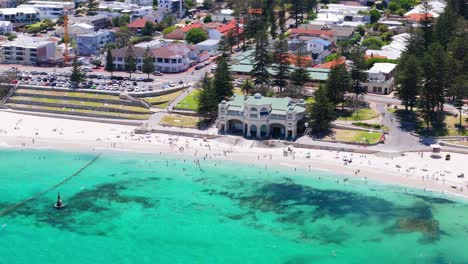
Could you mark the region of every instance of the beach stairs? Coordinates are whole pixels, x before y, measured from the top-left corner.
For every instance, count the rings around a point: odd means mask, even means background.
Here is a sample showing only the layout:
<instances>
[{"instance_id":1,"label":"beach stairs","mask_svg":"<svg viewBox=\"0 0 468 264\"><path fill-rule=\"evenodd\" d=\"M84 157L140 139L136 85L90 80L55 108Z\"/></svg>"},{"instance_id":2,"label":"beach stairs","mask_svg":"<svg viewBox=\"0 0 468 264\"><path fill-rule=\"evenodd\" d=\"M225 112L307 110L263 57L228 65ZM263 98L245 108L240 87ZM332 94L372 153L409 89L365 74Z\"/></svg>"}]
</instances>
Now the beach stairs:
<instances>
[{"instance_id":1,"label":"beach stairs","mask_svg":"<svg viewBox=\"0 0 468 264\"><path fill-rule=\"evenodd\" d=\"M15 110L35 112L39 112L101 118L118 119L145 120L151 116L149 105L141 100L124 96L116 95L109 93L94 91L87 92L81 91L75 91L67 89L20 85L6 101L6 105L10 108Z\"/></svg>"},{"instance_id":2,"label":"beach stairs","mask_svg":"<svg viewBox=\"0 0 468 264\"><path fill-rule=\"evenodd\" d=\"M0 103L1 104L6 104L6 103L8 99L8 98L12 96L16 90L18 86L17 84L12 87L11 88L8 92L6 96L4 97ZM2 85L4 85L3 83ZM7 85L9 85L8 83Z\"/></svg>"}]
</instances>

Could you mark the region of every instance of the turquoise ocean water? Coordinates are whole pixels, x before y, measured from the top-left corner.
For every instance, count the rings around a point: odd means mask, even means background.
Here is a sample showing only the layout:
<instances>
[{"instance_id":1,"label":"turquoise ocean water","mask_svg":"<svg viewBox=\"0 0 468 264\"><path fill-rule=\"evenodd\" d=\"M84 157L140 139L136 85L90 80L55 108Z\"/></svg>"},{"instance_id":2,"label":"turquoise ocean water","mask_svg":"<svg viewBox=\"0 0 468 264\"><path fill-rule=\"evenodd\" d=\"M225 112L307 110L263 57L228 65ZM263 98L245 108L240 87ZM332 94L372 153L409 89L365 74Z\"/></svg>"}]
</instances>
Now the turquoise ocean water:
<instances>
[{"instance_id":1,"label":"turquoise ocean water","mask_svg":"<svg viewBox=\"0 0 468 264\"><path fill-rule=\"evenodd\" d=\"M342 178L322 172L294 171L290 168L268 168L251 166L233 162L201 161L201 169L190 158L128 153L104 154L94 163L68 182L32 201L0 216L0 263L222 263L449 263L468 263L468 203L432 195L421 191L361 182L356 180L343 183ZM33 150L28 151L0 150L0 210L41 192L72 174L94 157L96 153L73 153ZM61 192L66 207L60 211L53 208L57 191Z\"/></svg>"}]
</instances>

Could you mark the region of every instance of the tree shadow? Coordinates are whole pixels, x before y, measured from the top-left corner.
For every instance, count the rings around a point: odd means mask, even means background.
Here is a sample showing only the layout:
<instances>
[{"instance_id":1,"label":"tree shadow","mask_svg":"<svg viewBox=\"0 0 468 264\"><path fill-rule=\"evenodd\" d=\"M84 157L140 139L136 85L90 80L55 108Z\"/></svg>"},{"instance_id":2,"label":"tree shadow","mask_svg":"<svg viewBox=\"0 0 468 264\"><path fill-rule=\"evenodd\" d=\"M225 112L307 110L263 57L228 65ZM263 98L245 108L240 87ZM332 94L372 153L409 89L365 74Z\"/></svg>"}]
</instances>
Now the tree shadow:
<instances>
[{"instance_id":1,"label":"tree shadow","mask_svg":"<svg viewBox=\"0 0 468 264\"><path fill-rule=\"evenodd\" d=\"M402 109L398 110L396 110L394 114L399 122L399 128L403 130L403 131L410 132L416 131L418 128L422 126L421 120L418 118L418 114L416 112Z\"/></svg>"}]
</instances>

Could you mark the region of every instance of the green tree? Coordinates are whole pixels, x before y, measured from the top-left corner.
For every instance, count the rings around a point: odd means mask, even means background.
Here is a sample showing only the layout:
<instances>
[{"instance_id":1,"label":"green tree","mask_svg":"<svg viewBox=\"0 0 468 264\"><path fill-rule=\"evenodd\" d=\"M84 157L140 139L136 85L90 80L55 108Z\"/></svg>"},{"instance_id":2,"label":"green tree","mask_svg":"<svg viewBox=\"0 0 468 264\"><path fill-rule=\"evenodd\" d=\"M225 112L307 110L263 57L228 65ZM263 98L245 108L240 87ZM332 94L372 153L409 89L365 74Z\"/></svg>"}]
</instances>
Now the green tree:
<instances>
[{"instance_id":1,"label":"green tree","mask_svg":"<svg viewBox=\"0 0 468 264\"><path fill-rule=\"evenodd\" d=\"M254 51L253 67L250 75L254 78L254 85L259 86L263 93L268 88L269 84L270 73L268 72L268 68L271 62L270 55L268 49L269 44L268 41L268 36L265 31L264 29L257 33L255 52Z\"/></svg>"},{"instance_id":2,"label":"green tree","mask_svg":"<svg viewBox=\"0 0 468 264\"><path fill-rule=\"evenodd\" d=\"M310 122L310 126L313 132L317 133L318 132L323 132L328 130L332 121L336 118L335 108L332 102L330 102L327 96L327 91L326 86L321 85L314 95L315 101L309 108Z\"/></svg>"},{"instance_id":3,"label":"green tree","mask_svg":"<svg viewBox=\"0 0 468 264\"><path fill-rule=\"evenodd\" d=\"M116 35L116 40L118 47L122 47L127 46L130 42L130 38L131 38L133 34L126 26L122 26L117 30Z\"/></svg>"},{"instance_id":4,"label":"green tree","mask_svg":"<svg viewBox=\"0 0 468 264\"><path fill-rule=\"evenodd\" d=\"M305 10L304 0L291 0L292 8L293 8L292 12L292 16L295 21L295 27L298 27L299 24L303 23L304 14Z\"/></svg>"},{"instance_id":5,"label":"green tree","mask_svg":"<svg viewBox=\"0 0 468 264\"><path fill-rule=\"evenodd\" d=\"M211 15L207 15L203 20L204 23L208 23L212 22L212 16Z\"/></svg>"},{"instance_id":6,"label":"green tree","mask_svg":"<svg viewBox=\"0 0 468 264\"><path fill-rule=\"evenodd\" d=\"M341 103L342 109L344 108L345 96L346 93L350 88L351 81L349 73L346 68L345 64L340 64L332 67L327 80L326 86L327 90L327 94L329 101L336 105Z\"/></svg>"},{"instance_id":7,"label":"green tree","mask_svg":"<svg viewBox=\"0 0 468 264\"><path fill-rule=\"evenodd\" d=\"M198 96L198 102L197 113L202 116L206 116L212 119L216 118L218 106L218 101L216 96L216 92L214 90L214 85L212 85L212 81L206 73L204 77L200 82L201 87L200 92Z\"/></svg>"},{"instance_id":8,"label":"green tree","mask_svg":"<svg viewBox=\"0 0 468 264\"><path fill-rule=\"evenodd\" d=\"M422 79L422 71L418 60L415 55L409 54L401 57L400 62L397 69L397 83L399 86L399 91L398 95L404 106L406 110L410 109L412 111L417 102L417 97L420 92L420 87Z\"/></svg>"},{"instance_id":9,"label":"green tree","mask_svg":"<svg viewBox=\"0 0 468 264\"><path fill-rule=\"evenodd\" d=\"M136 59L135 54L133 48L133 46L129 45L131 46L128 46L124 60L124 70L129 73L129 78L131 78L131 74L136 71L137 67Z\"/></svg>"},{"instance_id":10,"label":"green tree","mask_svg":"<svg viewBox=\"0 0 468 264\"><path fill-rule=\"evenodd\" d=\"M365 32L365 27L363 25L359 25L356 29L357 32L362 36L364 36L366 31Z\"/></svg>"},{"instance_id":11,"label":"green tree","mask_svg":"<svg viewBox=\"0 0 468 264\"><path fill-rule=\"evenodd\" d=\"M106 59L105 70L111 73L111 78L113 77L113 73L115 70L115 66L113 62L114 59L112 55L111 49L108 49L106 55Z\"/></svg>"},{"instance_id":12,"label":"green tree","mask_svg":"<svg viewBox=\"0 0 468 264\"><path fill-rule=\"evenodd\" d=\"M422 3L423 18L419 21L419 27L422 33L422 37L424 41L424 47L427 49L432 42L433 40L433 21L431 13L430 15L430 10L431 8L429 4L426 0L423 0Z\"/></svg>"},{"instance_id":13,"label":"green tree","mask_svg":"<svg viewBox=\"0 0 468 264\"><path fill-rule=\"evenodd\" d=\"M96 15L96 12L99 6L99 1L95 0L88 0L87 3L87 15L90 16Z\"/></svg>"},{"instance_id":14,"label":"green tree","mask_svg":"<svg viewBox=\"0 0 468 264\"><path fill-rule=\"evenodd\" d=\"M359 47L355 47L351 49L350 58L352 62L351 67L351 75L352 83L351 90L356 96L356 102L359 102L359 95L366 93L366 91L362 85L362 81L363 82L367 80L366 64L365 65L364 53L363 49ZM357 105L356 103L355 110L358 111Z\"/></svg>"},{"instance_id":15,"label":"green tree","mask_svg":"<svg viewBox=\"0 0 468 264\"><path fill-rule=\"evenodd\" d=\"M150 79L149 74L150 74L155 71L154 60L151 51L149 47L147 47L147 48L144 55L142 68L142 72L147 74L147 79Z\"/></svg>"},{"instance_id":16,"label":"green tree","mask_svg":"<svg viewBox=\"0 0 468 264\"><path fill-rule=\"evenodd\" d=\"M218 49L221 53L223 57L229 57L231 53L230 54L231 48L232 47L230 47L226 36L223 35L220 40L218 44Z\"/></svg>"},{"instance_id":17,"label":"green tree","mask_svg":"<svg viewBox=\"0 0 468 264\"><path fill-rule=\"evenodd\" d=\"M286 26L286 10L285 5L282 0L280 4L280 9L278 13L278 27L280 31L280 34L283 35L285 34L287 29Z\"/></svg>"},{"instance_id":18,"label":"green tree","mask_svg":"<svg viewBox=\"0 0 468 264\"><path fill-rule=\"evenodd\" d=\"M242 83L240 88L242 92L246 95L251 94L253 92L255 87L254 86L253 82L249 79L245 79Z\"/></svg>"},{"instance_id":19,"label":"green tree","mask_svg":"<svg viewBox=\"0 0 468 264\"><path fill-rule=\"evenodd\" d=\"M208 39L208 35L205 30L204 30L201 28L192 28L186 33L186 37L185 38L187 42L195 44L199 43Z\"/></svg>"},{"instance_id":20,"label":"green tree","mask_svg":"<svg viewBox=\"0 0 468 264\"><path fill-rule=\"evenodd\" d=\"M445 9L443 13L439 16L435 24L434 35L437 40L440 44L446 48L448 43L453 39L458 32L457 32L459 21L459 17L456 11L450 3Z\"/></svg>"},{"instance_id":21,"label":"green tree","mask_svg":"<svg viewBox=\"0 0 468 264\"><path fill-rule=\"evenodd\" d=\"M287 81L289 74L288 52L288 44L287 39L284 35L280 35L279 39L275 41L273 49L273 63L272 67L275 72L274 78L275 76L275 82L274 80L275 85L279 87L280 94L287 85Z\"/></svg>"},{"instance_id":22,"label":"green tree","mask_svg":"<svg viewBox=\"0 0 468 264\"><path fill-rule=\"evenodd\" d=\"M70 76L70 80L73 84L73 88L77 88L80 83L84 80L85 76L86 75L82 72L80 64L78 62L77 56L75 56L73 60L72 67L72 71Z\"/></svg>"},{"instance_id":23,"label":"green tree","mask_svg":"<svg viewBox=\"0 0 468 264\"><path fill-rule=\"evenodd\" d=\"M233 51L233 46L237 43L236 36L234 34L234 30L229 30L226 37L226 44L227 44L231 54Z\"/></svg>"},{"instance_id":24,"label":"green tree","mask_svg":"<svg viewBox=\"0 0 468 264\"><path fill-rule=\"evenodd\" d=\"M150 21L146 21L145 25L144 26L141 31L143 36L152 36L154 32L154 24L151 22Z\"/></svg>"},{"instance_id":25,"label":"green tree","mask_svg":"<svg viewBox=\"0 0 468 264\"><path fill-rule=\"evenodd\" d=\"M290 79L293 85L297 85L298 86L303 87L306 82L310 81L310 77L307 68L309 66L310 62L307 58L308 57L306 47L304 43L305 42L302 42L297 49L295 53L296 60L295 64L295 68L292 72L290 76Z\"/></svg>"},{"instance_id":26,"label":"green tree","mask_svg":"<svg viewBox=\"0 0 468 264\"><path fill-rule=\"evenodd\" d=\"M130 16L128 14L124 14L120 16L119 19L119 26L127 26L130 22Z\"/></svg>"},{"instance_id":27,"label":"green tree","mask_svg":"<svg viewBox=\"0 0 468 264\"><path fill-rule=\"evenodd\" d=\"M372 23L376 23L381 17L381 15L379 11L375 9L373 9L369 11L370 17L371 24Z\"/></svg>"},{"instance_id":28,"label":"green tree","mask_svg":"<svg viewBox=\"0 0 468 264\"><path fill-rule=\"evenodd\" d=\"M94 68L99 68L102 64L101 60L99 59L95 59L93 60L92 60L91 64L92 64L96 67Z\"/></svg>"},{"instance_id":29,"label":"green tree","mask_svg":"<svg viewBox=\"0 0 468 264\"><path fill-rule=\"evenodd\" d=\"M380 49L384 44L384 42L378 38L374 37L372 37L365 39L361 44L369 49L375 49L380 50Z\"/></svg>"},{"instance_id":30,"label":"green tree","mask_svg":"<svg viewBox=\"0 0 468 264\"><path fill-rule=\"evenodd\" d=\"M222 56L218 60L212 83L216 94L217 102L219 102L225 99L229 99L233 95L233 91L232 78L229 69L229 65L227 59Z\"/></svg>"}]
</instances>

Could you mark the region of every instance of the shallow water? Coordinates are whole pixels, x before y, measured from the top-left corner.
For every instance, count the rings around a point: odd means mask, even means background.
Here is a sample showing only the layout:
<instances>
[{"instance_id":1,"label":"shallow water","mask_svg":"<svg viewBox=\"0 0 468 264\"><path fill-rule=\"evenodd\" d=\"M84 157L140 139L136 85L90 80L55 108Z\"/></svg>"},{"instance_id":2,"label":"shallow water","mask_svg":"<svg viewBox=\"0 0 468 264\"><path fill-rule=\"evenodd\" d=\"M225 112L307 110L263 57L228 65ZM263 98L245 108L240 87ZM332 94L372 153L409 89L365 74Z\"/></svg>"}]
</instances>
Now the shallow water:
<instances>
[{"instance_id":1,"label":"shallow water","mask_svg":"<svg viewBox=\"0 0 468 264\"><path fill-rule=\"evenodd\" d=\"M0 217L0 263L254 263L468 263L468 219L468 204L416 190L352 181L343 182L341 177L322 172L294 171L290 168L271 168L257 167L231 162L201 161L201 169L189 158L139 154L104 154L94 163L68 182L30 202L15 209ZM93 158L96 154L37 151L0 150L0 211L44 190L71 175ZM61 192L66 207L60 211L53 208L57 191Z\"/></svg>"}]
</instances>

